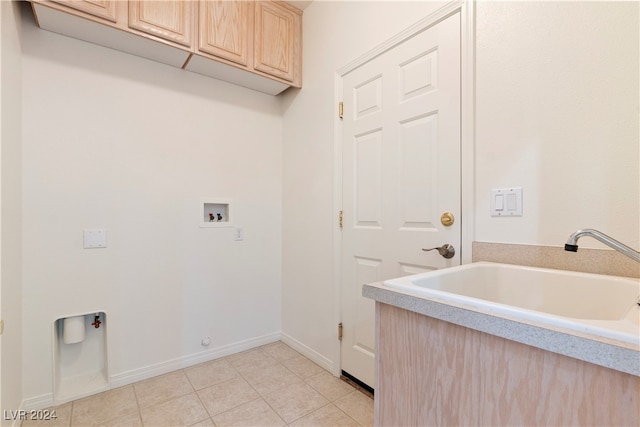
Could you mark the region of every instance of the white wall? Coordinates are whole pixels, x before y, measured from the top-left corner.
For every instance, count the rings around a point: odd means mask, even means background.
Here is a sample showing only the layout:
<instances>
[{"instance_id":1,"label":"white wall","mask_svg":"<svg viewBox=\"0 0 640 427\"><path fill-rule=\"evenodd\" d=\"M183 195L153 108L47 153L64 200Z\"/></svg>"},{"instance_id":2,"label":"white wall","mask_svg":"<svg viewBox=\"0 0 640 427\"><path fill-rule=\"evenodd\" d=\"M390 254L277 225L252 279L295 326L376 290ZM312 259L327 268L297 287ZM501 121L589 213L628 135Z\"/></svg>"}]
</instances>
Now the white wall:
<instances>
[{"instance_id":1,"label":"white wall","mask_svg":"<svg viewBox=\"0 0 640 427\"><path fill-rule=\"evenodd\" d=\"M0 410L19 410L22 400L22 306L21 301L22 261L21 176L22 171L21 152L21 82L20 17L18 3L2 1L0 5L0 148L0 301L0 317L4 322L5 328L1 338L0 369ZM13 421L4 416L0 424L9 426Z\"/></svg>"},{"instance_id":2,"label":"white wall","mask_svg":"<svg viewBox=\"0 0 640 427\"><path fill-rule=\"evenodd\" d=\"M479 2L477 6L476 117L476 240L484 241L562 246L571 233L580 228L596 228L636 248L640 247L640 217L639 50L639 2ZM489 216L490 189L523 186L524 214L521 218L493 218ZM587 247L605 247L591 239L582 239L579 245Z\"/></svg>"},{"instance_id":3,"label":"white wall","mask_svg":"<svg viewBox=\"0 0 640 427\"><path fill-rule=\"evenodd\" d=\"M34 28L32 21L23 23L23 46L24 300L24 394L27 406L46 402L52 394L52 324L58 317L104 310L107 314L110 377L116 386L165 370L175 369L202 356L201 337L211 337L210 356L258 342L278 339L281 326L281 275L282 123L279 99L188 72ZM232 198L236 225L244 227L245 241L233 241L233 228L198 228L200 197ZM108 248L84 250L82 236L85 228L106 228Z\"/></svg>"},{"instance_id":4,"label":"white wall","mask_svg":"<svg viewBox=\"0 0 640 427\"><path fill-rule=\"evenodd\" d=\"M562 246L571 232L583 227L597 227L638 248L639 244L638 61L638 3L477 2L475 189L475 240ZM336 109L334 97L334 72L436 9L440 4L428 2L314 2L304 12L304 80L302 90L284 95L283 256L283 334L293 342L298 342L330 367L338 364L333 286L333 169L333 131ZM489 190L511 186L524 187L524 217L494 219L489 216ZM585 246L597 247L597 242L584 241Z\"/></svg>"}]
</instances>

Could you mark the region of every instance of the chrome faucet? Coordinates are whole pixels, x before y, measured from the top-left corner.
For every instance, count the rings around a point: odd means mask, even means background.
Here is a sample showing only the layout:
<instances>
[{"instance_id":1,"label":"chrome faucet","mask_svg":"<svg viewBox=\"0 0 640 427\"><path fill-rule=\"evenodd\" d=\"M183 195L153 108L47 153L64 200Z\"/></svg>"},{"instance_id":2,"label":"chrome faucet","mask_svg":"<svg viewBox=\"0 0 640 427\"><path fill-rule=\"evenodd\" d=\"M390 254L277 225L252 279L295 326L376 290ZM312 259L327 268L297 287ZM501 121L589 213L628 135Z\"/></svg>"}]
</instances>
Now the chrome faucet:
<instances>
[{"instance_id":1,"label":"chrome faucet","mask_svg":"<svg viewBox=\"0 0 640 427\"><path fill-rule=\"evenodd\" d=\"M577 243L578 239L584 236L589 236L601 242L636 261L636 262L640 262L640 253L605 234L593 229L583 229L575 232L570 236L564 248L567 251L577 252L578 248Z\"/></svg>"}]
</instances>

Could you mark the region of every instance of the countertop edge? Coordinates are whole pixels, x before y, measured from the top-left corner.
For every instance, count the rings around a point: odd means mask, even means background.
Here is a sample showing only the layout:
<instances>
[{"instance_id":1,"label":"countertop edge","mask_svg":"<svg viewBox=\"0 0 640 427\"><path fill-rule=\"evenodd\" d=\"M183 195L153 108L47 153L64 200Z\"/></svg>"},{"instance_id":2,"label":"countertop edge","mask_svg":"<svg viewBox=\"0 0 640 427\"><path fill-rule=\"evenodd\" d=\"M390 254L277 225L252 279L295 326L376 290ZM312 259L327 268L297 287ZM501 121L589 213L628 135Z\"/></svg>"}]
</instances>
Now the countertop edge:
<instances>
[{"instance_id":1,"label":"countertop edge","mask_svg":"<svg viewBox=\"0 0 640 427\"><path fill-rule=\"evenodd\" d=\"M387 287L381 283L365 284L361 292L364 297L383 303L489 334L545 350L637 376L640 376L640 352L636 350L566 332L551 329L521 321L512 320L503 317L439 302L424 296L415 295L404 291Z\"/></svg>"}]
</instances>

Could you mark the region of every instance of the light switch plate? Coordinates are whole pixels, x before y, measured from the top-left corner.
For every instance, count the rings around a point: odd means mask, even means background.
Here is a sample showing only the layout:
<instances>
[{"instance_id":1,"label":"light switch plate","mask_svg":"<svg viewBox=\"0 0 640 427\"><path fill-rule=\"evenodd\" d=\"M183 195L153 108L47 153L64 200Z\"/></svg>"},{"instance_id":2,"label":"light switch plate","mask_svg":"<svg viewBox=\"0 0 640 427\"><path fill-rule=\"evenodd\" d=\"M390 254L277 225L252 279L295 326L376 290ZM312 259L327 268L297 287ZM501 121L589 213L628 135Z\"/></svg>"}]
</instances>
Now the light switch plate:
<instances>
[{"instance_id":1,"label":"light switch plate","mask_svg":"<svg viewBox=\"0 0 640 427\"><path fill-rule=\"evenodd\" d=\"M495 189L491 189L491 216L496 217L504 217L523 216L522 188L518 187L511 187L513 188Z\"/></svg>"},{"instance_id":2,"label":"light switch plate","mask_svg":"<svg viewBox=\"0 0 640 427\"><path fill-rule=\"evenodd\" d=\"M98 248L107 248L106 239L106 229L85 229L83 235L84 247L85 249Z\"/></svg>"}]
</instances>

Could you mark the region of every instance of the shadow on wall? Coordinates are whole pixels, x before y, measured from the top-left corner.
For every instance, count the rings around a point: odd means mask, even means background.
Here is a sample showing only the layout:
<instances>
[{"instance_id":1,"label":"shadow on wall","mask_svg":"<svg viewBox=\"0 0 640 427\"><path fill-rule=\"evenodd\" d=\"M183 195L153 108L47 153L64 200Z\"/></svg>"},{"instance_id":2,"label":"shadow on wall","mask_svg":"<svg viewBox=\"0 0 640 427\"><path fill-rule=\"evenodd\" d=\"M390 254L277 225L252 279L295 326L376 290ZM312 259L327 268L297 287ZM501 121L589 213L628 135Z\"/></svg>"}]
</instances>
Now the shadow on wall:
<instances>
[{"instance_id":1,"label":"shadow on wall","mask_svg":"<svg viewBox=\"0 0 640 427\"><path fill-rule=\"evenodd\" d=\"M214 99L219 102L271 115L280 116L279 101L277 97L265 94L198 74L87 42L76 40L72 43L58 43L61 37L70 41L72 38L38 28L30 3L21 1L22 29L22 51L24 55L37 57L41 60L63 64L68 66L123 79L132 80L161 88L208 99ZM124 54L127 58L126 62L120 59ZM242 91L246 91L247 96L243 96Z\"/></svg>"}]
</instances>

